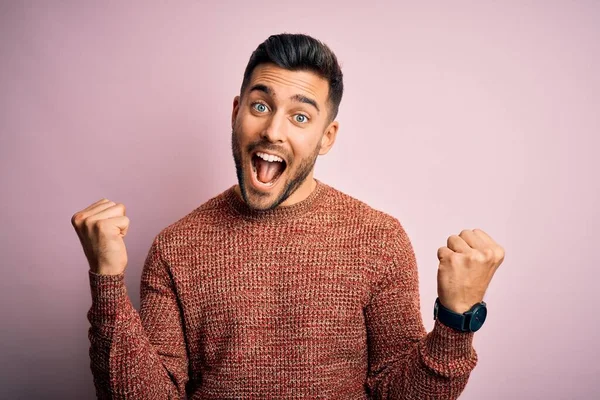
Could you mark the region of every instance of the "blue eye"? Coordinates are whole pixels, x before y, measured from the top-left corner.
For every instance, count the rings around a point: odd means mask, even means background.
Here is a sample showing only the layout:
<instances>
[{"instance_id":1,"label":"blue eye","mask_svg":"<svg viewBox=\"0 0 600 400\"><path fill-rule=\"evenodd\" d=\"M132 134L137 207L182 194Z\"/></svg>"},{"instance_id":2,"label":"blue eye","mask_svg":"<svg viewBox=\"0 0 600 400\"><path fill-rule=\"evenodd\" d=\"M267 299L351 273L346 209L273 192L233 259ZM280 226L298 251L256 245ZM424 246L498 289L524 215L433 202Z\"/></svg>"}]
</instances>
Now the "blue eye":
<instances>
[{"instance_id":1,"label":"blue eye","mask_svg":"<svg viewBox=\"0 0 600 400\"><path fill-rule=\"evenodd\" d=\"M264 104L260 103L254 103L253 106L253 108L261 113L267 111L267 107Z\"/></svg>"},{"instance_id":2,"label":"blue eye","mask_svg":"<svg viewBox=\"0 0 600 400\"><path fill-rule=\"evenodd\" d=\"M305 115L299 114L298 113L295 117L296 121L300 123L305 123L309 120L308 119Z\"/></svg>"}]
</instances>

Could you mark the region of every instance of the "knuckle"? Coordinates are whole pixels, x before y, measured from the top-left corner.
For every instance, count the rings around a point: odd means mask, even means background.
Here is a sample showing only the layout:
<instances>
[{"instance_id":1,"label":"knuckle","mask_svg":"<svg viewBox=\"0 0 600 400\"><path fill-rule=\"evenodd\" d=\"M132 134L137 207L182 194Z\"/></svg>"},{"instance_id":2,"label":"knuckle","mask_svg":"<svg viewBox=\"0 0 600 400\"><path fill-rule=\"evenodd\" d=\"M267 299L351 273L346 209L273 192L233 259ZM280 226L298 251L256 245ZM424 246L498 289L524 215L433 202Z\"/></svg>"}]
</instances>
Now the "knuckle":
<instances>
[{"instance_id":1,"label":"knuckle","mask_svg":"<svg viewBox=\"0 0 600 400\"><path fill-rule=\"evenodd\" d=\"M500 261L504 260L505 254L505 250L501 247L499 246L495 251L494 253L495 257L496 260Z\"/></svg>"},{"instance_id":2,"label":"knuckle","mask_svg":"<svg viewBox=\"0 0 600 400\"><path fill-rule=\"evenodd\" d=\"M470 253L469 257L469 261L471 261L473 263L482 263L486 262L487 258L487 257L483 252L479 251L474 251Z\"/></svg>"},{"instance_id":3,"label":"knuckle","mask_svg":"<svg viewBox=\"0 0 600 400\"><path fill-rule=\"evenodd\" d=\"M447 247L439 247L437 250L437 255L438 259L441 259L445 257L447 253L448 249Z\"/></svg>"},{"instance_id":4,"label":"knuckle","mask_svg":"<svg viewBox=\"0 0 600 400\"><path fill-rule=\"evenodd\" d=\"M71 218L71 222L74 227L78 227L78 226L80 223L82 216L80 212L76 212Z\"/></svg>"},{"instance_id":5,"label":"knuckle","mask_svg":"<svg viewBox=\"0 0 600 400\"><path fill-rule=\"evenodd\" d=\"M463 229L460 233L459 237L464 237L464 236L469 234L470 232L471 234L471 231L467 229Z\"/></svg>"},{"instance_id":6,"label":"knuckle","mask_svg":"<svg viewBox=\"0 0 600 400\"><path fill-rule=\"evenodd\" d=\"M494 259L496 255L494 250L490 248L485 248L483 251L483 253L485 256L487 260L492 260Z\"/></svg>"},{"instance_id":7,"label":"knuckle","mask_svg":"<svg viewBox=\"0 0 600 400\"><path fill-rule=\"evenodd\" d=\"M82 225L89 231L93 228L95 223L93 219L91 218L86 218L85 220L84 218Z\"/></svg>"},{"instance_id":8,"label":"knuckle","mask_svg":"<svg viewBox=\"0 0 600 400\"><path fill-rule=\"evenodd\" d=\"M105 218L104 220L100 220L96 221L93 227L94 232L99 233L105 230L106 226L108 221Z\"/></svg>"}]
</instances>

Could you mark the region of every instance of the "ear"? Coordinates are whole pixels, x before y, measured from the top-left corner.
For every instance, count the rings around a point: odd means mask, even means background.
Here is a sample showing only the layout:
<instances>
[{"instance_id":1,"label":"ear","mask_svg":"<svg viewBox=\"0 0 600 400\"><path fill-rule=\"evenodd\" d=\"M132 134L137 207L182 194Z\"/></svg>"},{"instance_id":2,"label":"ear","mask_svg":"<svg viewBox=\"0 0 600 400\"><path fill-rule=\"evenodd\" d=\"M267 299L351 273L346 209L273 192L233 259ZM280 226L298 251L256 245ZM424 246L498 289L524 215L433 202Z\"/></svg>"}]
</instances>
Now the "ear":
<instances>
[{"instance_id":1,"label":"ear","mask_svg":"<svg viewBox=\"0 0 600 400\"><path fill-rule=\"evenodd\" d=\"M240 105L240 96L235 96L233 102L233 107L232 112L231 123L232 129L234 129L235 123L239 109Z\"/></svg>"},{"instance_id":2,"label":"ear","mask_svg":"<svg viewBox=\"0 0 600 400\"><path fill-rule=\"evenodd\" d=\"M321 147L318 155L323 155L327 154L333 145L334 144L339 127L338 121L332 121L327 127L321 138Z\"/></svg>"}]
</instances>

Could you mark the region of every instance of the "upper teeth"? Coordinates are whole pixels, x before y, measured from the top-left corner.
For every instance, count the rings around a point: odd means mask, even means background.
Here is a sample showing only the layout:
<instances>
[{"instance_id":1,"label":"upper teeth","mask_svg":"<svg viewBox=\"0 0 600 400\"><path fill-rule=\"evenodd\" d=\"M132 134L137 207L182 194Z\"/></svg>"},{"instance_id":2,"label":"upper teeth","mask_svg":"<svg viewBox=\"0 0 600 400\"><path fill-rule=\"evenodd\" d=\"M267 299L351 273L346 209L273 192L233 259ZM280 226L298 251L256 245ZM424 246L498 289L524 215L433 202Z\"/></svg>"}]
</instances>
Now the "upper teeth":
<instances>
[{"instance_id":1,"label":"upper teeth","mask_svg":"<svg viewBox=\"0 0 600 400\"><path fill-rule=\"evenodd\" d=\"M272 162L274 161L283 162L283 161L284 160L277 156L264 153L260 152L257 152L256 155L261 158L267 161Z\"/></svg>"}]
</instances>

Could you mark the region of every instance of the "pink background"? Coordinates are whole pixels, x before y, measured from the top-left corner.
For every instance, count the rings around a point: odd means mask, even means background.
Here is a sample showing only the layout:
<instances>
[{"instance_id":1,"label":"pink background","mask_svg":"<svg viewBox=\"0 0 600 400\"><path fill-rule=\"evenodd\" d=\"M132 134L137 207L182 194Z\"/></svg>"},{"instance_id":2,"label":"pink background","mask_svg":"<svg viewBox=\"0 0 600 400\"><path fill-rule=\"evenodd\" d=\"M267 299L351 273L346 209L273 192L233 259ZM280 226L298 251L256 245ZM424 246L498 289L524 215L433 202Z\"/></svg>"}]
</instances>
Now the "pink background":
<instances>
[{"instance_id":1,"label":"pink background","mask_svg":"<svg viewBox=\"0 0 600 400\"><path fill-rule=\"evenodd\" d=\"M330 44L342 63L346 89L339 116L341 130L332 152L317 161L315 177L400 219L412 240L420 268L422 310L427 330L433 327L432 311L436 293L437 251L449 235L479 226L506 248L506 258L485 295L490 309L487 323L474 337L480 359L461 399L588 399L600 394L598 298L600 161L600 2L595 1L402 3L297 1L289 3L257 0L234 2L85 2L4 1L0 6L0 137L1 217L0 398L92 398L94 394L89 362L86 313L91 303L86 261L70 221L70 215L102 197L125 203L132 224L126 240L130 257L126 281L132 301L138 307L141 268L152 239L161 229L237 182L230 147L230 111L251 51L272 33L308 33Z\"/></svg>"}]
</instances>

